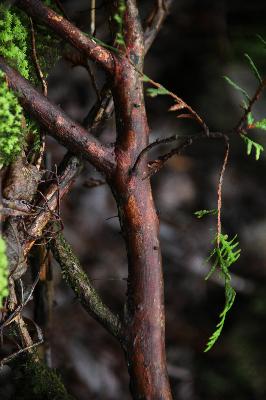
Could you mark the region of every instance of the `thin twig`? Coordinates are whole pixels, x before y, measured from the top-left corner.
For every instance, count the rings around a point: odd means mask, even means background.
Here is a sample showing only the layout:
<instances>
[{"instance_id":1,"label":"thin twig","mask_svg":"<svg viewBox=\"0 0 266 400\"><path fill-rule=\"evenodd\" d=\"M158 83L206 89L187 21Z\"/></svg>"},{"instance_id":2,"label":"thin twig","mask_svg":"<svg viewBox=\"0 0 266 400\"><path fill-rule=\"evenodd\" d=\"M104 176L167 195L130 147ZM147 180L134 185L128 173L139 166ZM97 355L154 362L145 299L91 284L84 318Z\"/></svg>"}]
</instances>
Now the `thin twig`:
<instances>
[{"instance_id":1,"label":"thin twig","mask_svg":"<svg viewBox=\"0 0 266 400\"><path fill-rule=\"evenodd\" d=\"M193 140L192 138L188 138L182 143L178 146L167 153L161 156L156 160L152 161L148 163L149 170L148 174L142 179L146 179L149 178L160 170L169 159L173 156L180 154L180 152L190 145L192 144Z\"/></svg>"},{"instance_id":2,"label":"thin twig","mask_svg":"<svg viewBox=\"0 0 266 400\"><path fill-rule=\"evenodd\" d=\"M184 109L188 110L190 114L183 114L178 118L187 118L191 117L201 125L204 132L206 136L209 136L209 129L205 122L204 121L197 112L182 99L172 92L167 89L167 94L174 99L177 104L176 106L180 109ZM164 86L146 76L140 71L138 71L143 77L143 78L148 80L149 83L158 89L165 89ZM172 106L170 110L173 111L175 106L176 105Z\"/></svg>"},{"instance_id":3,"label":"thin twig","mask_svg":"<svg viewBox=\"0 0 266 400\"><path fill-rule=\"evenodd\" d=\"M96 26L96 12L95 5L96 7L96 2L95 0L91 0L90 17L90 31L91 35L93 35L95 34Z\"/></svg>"},{"instance_id":4,"label":"thin twig","mask_svg":"<svg viewBox=\"0 0 266 400\"><path fill-rule=\"evenodd\" d=\"M144 35L145 43L145 51L147 52L151 46L153 42L161 28L163 23L169 12L169 10L174 1L172 0L157 0L157 4L149 16L146 21L146 26Z\"/></svg>"},{"instance_id":5,"label":"thin twig","mask_svg":"<svg viewBox=\"0 0 266 400\"><path fill-rule=\"evenodd\" d=\"M31 17L29 17L31 30L31 34L32 54L33 64L34 64L37 76L41 82L43 94L46 98L48 94L48 87L47 82L42 71L37 55L36 46L35 31L33 22ZM40 131L40 136L41 144L38 158L36 162L36 165L40 170L45 150L45 134L42 128Z\"/></svg>"},{"instance_id":6,"label":"thin twig","mask_svg":"<svg viewBox=\"0 0 266 400\"><path fill-rule=\"evenodd\" d=\"M41 68L40 64L38 60L36 48L36 43L34 25L31 17L29 17L31 30L31 35L32 53L32 57L33 61L36 71L37 75L40 80L42 85L43 91L44 96L47 97L48 91L48 86L45 78Z\"/></svg>"},{"instance_id":7,"label":"thin twig","mask_svg":"<svg viewBox=\"0 0 266 400\"><path fill-rule=\"evenodd\" d=\"M220 175L217 193L218 198L217 207L218 211L217 222L217 246L219 247L220 242L221 230L221 219L222 199L222 188L224 175L226 167L228 160L230 146L229 145L229 139L226 135L224 136L226 147L225 154L223 162L222 169Z\"/></svg>"},{"instance_id":8,"label":"thin twig","mask_svg":"<svg viewBox=\"0 0 266 400\"><path fill-rule=\"evenodd\" d=\"M247 108L245 108L244 114L243 114L234 130L238 133L240 134L243 133L243 129L245 124L247 120L248 114L251 112L252 108L256 101L258 101L262 93L266 86L266 79L265 77L259 85L254 95L250 100Z\"/></svg>"},{"instance_id":9,"label":"thin twig","mask_svg":"<svg viewBox=\"0 0 266 400\"><path fill-rule=\"evenodd\" d=\"M150 144L142 150L138 156L132 169L131 172L133 174L137 173L139 166L144 156L151 150L159 145L171 143L171 142L176 141L182 138L182 136L178 135L174 135L166 138L159 138Z\"/></svg>"},{"instance_id":10,"label":"thin twig","mask_svg":"<svg viewBox=\"0 0 266 400\"><path fill-rule=\"evenodd\" d=\"M208 136L206 136L204 132L199 134L191 135L173 135L169 137L164 138L160 138L151 143L140 152L131 171L132 174L136 174L138 172L139 166L143 158L150 150L159 145L168 144L176 141L181 139L185 139L185 144L186 140L188 141L192 141L187 144L187 145L192 144L193 141L196 140L203 138L219 139L223 138L227 135L221 132L209 132ZM171 156L175 154L177 153L173 153Z\"/></svg>"},{"instance_id":11,"label":"thin twig","mask_svg":"<svg viewBox=\"0 0 266 400\"><path fill-rule=\"evenodd\" d=\"M70 18L67 12L66 11L65 7L63 6L60 0L55 0L55 2L58 8L62 14L66 19L70 20Z\"/></svg>"},{"instance_id":12,"label":"thin twig","mask_svg":"<svg viewBox=\"0 0 266 400\"><path fill-rule=\"evenodd\" d=\"M43 339L30 345L26 347L22 348L16 352L6 357L1 360L0 361L0 365L1 367L13 360L13 359L18 357L21 354L31 350L36 347L43 343Z\"/></svg>"},{"instance_id":13,"label":"thin twig","mask_svg":"<svg viewBox=\"0 0 266 400\"><path fill-rule=\"evenodd\" d=\"M89 60L85 60L84 65L84 66L88 73L90 77L92 85L97 97L98 101L102 100L101 99L100 91L98 87L94 73L93 73L89 63Z\"/></svg>"},{"instance_id":14,"label":"thin twig","mask_svg":"<svg viewBox=\"0 0 266 400\"><path fill-rule=\"evenodd\" d=\"M19 317L19 315L25 306L27 305L31 298L35 288L39 280L39 273L38 273L36 278L32 285L31 289L28 294L25 300L23 299L21 304L15 308L15 309L8 317L8 318L3 321L0 325L0 334L2 334L3 329L7 326L11 324L18 315Z\"/></svg>"}]
</instances>

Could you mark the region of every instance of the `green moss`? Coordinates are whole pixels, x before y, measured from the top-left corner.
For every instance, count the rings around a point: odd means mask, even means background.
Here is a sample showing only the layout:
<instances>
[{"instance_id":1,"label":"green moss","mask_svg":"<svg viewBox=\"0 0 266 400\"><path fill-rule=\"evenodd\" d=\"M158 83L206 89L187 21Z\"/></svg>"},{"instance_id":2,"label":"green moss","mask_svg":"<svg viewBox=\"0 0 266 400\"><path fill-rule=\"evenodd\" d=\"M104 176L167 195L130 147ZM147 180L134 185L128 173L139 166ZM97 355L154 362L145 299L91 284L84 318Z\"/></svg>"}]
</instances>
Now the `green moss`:
<instances>
[{"instance_id":1,"label":"green moss","mask_svg":"<svg viewBox=\"0 0 266 400\"><path fill-rule=\"evenodd\" d=\"M50 369L43 363L33 358L35 356L27 355L24 363L17 361L15 365L15 383L16 389L15 396L16 400L73 400L73 397L69 395L59 375L55 369Z\"/></svg>"},{"instance_id":2,"label":"green moss","mask_svg":"<svg viewBox=\"0 0 266 400\"><path fill-rule=\"evenodd\" d=\"M24 139L24 133L22 127L23 111L15 95L10 91L6 82L4 73L0 71L0 165L6 165L13 161L20 151L21 151ZM19 71L25 78L29 78L29 68L27 52L28 31L23 23L19 13L12 11L3 5L0 5L0 54L7 59L8 63Z\"/></svg>"},{"instance_id":3,"label":"green moss","mask_svg":"<svg viewBox=\"0 0 266 400\"><path fill-rule=\"evenodd\" d=\"M19 13L10 10L4 5L0 5L0 54L8 60L11 66L15 67L25 78L29 78L29 68L27 52L28 31L21 19Z\"/></svg>"},{"instance_id":4,"label":"green moss","mask_svg":"<svg viewBox=\"0 0 266 400\"><path fill-rule=\"evenodd\" d=\"M7 296L8 294L8 260L6 254L6 245L4 240L0 235L0 307L4 306L3 305L3 298Z\"/></svg>"},{"instance_id":5,"label":"green moss","mask_svg":"<svg viewBox=\"0 0 266 400\"><path fill-rule=\"evenodd\" d=\"M5 165L9 164L17 155L21 150L23 144L24 136L22 125L23 114L22 109L16 97L13 92L8 89L8 86L5 80L4 73L0 71L0 164Z\"/></svg>"}]
</instances>

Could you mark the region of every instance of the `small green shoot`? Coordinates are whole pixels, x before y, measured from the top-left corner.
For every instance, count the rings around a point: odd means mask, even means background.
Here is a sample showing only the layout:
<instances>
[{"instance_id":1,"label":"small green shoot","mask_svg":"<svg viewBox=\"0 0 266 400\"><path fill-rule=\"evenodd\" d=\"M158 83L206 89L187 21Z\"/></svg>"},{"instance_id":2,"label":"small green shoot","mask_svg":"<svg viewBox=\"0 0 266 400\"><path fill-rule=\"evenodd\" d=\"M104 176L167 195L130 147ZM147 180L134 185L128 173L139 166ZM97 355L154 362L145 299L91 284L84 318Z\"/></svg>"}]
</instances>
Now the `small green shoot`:
<instances>
[{"instance_id":1,"label":"small green shoot","mask_svg":"<svg viewBox=\"0 0 266 400\"><path fill-rule=\"evenodd\" d=\"M169 93L169 91L162 86L159 88L148 88L146 91L146 92L148 96L153 98L158 96L159 95L168 95Z\"/></svg>"},{"instance_id":2,"label":"small green shoot","mask_svg":"<svg viewBox=\"0 0 266 400\"><path fill-rule=\"evenodd\" d=\"M194 215L199 219L200 219L207 215L214 215L214 216L218 214L218 210L216 209L207 210L203 209L205 210L201 210L194 212Z\"/></svg>"},{"instance_id":3,"label":"small green shoot","mask_svg":"<svg viewBox=\"0 0 266 400\"><path fill-rule=\"evenodd\" d=\"M248 126L250 126L254 124L254 118L251 112L250 111L247 115L247 122Z\"/></svg>"},{"instance_id":4,"label":"small green shoot","mask_svg":"<svg viewBox=\"0 0 266 400\"><path fill-rule=\"evenodd\" d=\"M260 144L252 140L246 135L240 134L241 138L243 139L246 144L247 148L247 155L250 155L253 148L255 151L255 157L256 161L258 161L260 157L261 153L262 152L264 151L264 147Z\"/></svg>"}]
</instances>

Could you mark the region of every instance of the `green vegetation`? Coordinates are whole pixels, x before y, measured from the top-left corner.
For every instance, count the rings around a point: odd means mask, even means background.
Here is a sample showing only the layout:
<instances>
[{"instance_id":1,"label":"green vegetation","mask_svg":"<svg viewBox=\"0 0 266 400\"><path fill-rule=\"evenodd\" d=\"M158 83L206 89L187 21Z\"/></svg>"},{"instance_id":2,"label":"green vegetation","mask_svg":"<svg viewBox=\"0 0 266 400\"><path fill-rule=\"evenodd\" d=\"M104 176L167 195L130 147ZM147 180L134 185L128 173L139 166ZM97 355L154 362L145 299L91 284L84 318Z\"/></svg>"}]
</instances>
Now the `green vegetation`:
<instances>
[{"instance_id":1,"label":"green vegetation","mask_svg":"<svg viewBox=\"0 0 266 400\"><path fill-rule=\"evenodd\" d=\"M23 114L22 109L15 95L9 89L3 71L0 74L0 165L7 165L14 159L21 150L23 145L24 135L22 127ZM27 59L27 30L22 23L20 17L14 12L1 5L0 8L0 54L8 60L10 64L18 70L25 78L29 78L29 67Z\"/></svg>"},{"instance_id":2,"label":"green vegetation","mask_svg":"<svg viewBox=\"0 0 266 400\"><path fill-rule=\"evenodd\" d=\"M240 255L241 249L239 249L239 242L236 241L237 235L236 235L230 240L228 239L228 235L221 234L215 238L216 246L211 253L207 260L208 261L212 261L212 265L210 270L208 274L205 279L208 280L209 278L214 272L218 267L224 281L225 287L225 304L223 309L220 315L220 320L216 327L216 329L209 339L206 347L205 352L209 351L213 346L219 337L222 331L228 311L230 310L233 304L235 299L236 293L234 289L231 285L231 277L229 272L229 268L233 264L239 259Z\"/></svg>"},{"instance_id":3,"label":"green vegetation","mask_svg":"<svg viewBox=\"0 0 266 400\"><path fill-rule=\"evenodd\" d=\"M124 36L123 29L123 21L126 8L125 0L119 0L117 11L117 12L113 17L113 18L117 25L117 31L115 39L115 44L118 45L125 46Z\"/></svg>"},{"instance_id":4,"label":"green vegetation","mask_svg":"<svg viewBox=\"0 0 266 400\"><path fill-rule=\"evenodd\" d=\"M12 91L9 90L5 77L4 73L0 71L0 165L8 165L17 155L21 151L23 143L24 137L22 126L23 113L20 105L17 98Z\"/></svg>"}]
</instances>

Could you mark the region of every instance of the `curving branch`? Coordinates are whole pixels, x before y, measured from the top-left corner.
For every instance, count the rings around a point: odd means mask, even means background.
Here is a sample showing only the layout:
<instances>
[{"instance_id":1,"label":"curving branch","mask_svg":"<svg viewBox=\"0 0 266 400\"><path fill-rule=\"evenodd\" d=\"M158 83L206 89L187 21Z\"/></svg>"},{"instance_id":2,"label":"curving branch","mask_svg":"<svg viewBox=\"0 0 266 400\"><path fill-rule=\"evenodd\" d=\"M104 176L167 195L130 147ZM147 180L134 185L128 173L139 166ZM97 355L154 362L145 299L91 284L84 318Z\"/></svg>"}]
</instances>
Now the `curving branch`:
<instances>
[{"instance_id":1,"label":"curving branch","mask_svg":"<svg viewBox=\"0 0 266 400\"><path fill-rule=\"evenodd\" d=\"M42 23L51 29L63 39L71 44L89 58L97 63L106 71L111 74L114 70L114 59L112 53L84 33L74 25L62 16L47 7L39 0L18 0L16 5L34 19Z\"/></svg>"},{"instance_id":2,"label":"curving branch","mask_svg":"<svg viewBox=\"0 0 266 400\"><path fill-rule=\"evenodd\" d=\"M198 134L192 135L180 135L176 134L165 138L159 138L149 144L139 153L133 166L131 170L131 174L134 175L138 174L140 167L141 163L146 156L149 151L156 147L161 145L165 145L179 140L184 140L181 144L165 154L160 156L157 160L150 161L148 164L150 170L148 174L144 177L141 178L145 179L151 176L160 170L167 160L173 156L179 154L183 149L192 144L195 140L202 139L228 139L227 134L220 132L208 132L208 136L203 132Z\"/></svg>"},{"instance_id":3,"label":"curving branch","mask_svg":"<svg viewBox=\"0 0 266 400\"><path fill-rule=\"evenodd\" d=\"M46 128L47 132L72 151L83 156L89 161L101 172L108 175L114 166L114 157L111 149L104 145L79 124L74 121L62 110L37 91L33 86L16 71L7 64L4 58L0 57L0 68L6 75L7 80L10 87L18 96L23 108L31 114L42 126Z\"/></svg>"},{"instance_id":4,"label":"curving branch","mask_svg":"<svg viewBox=\"0 0 266 400\"><path fill-rule=\"evenodd\" d=\"M72 247L68 244L63 235L59 232L51 242L51 247L54 257L59 264L62 270L62 276L73 290L84 309L106 329L110 333L116 338L121 341L122 340L121 329L122 325L118 316L113 313L104 303L92 284L89 278L83 270L77 257L74 253Z\"/></svg>"}]
</instances>

